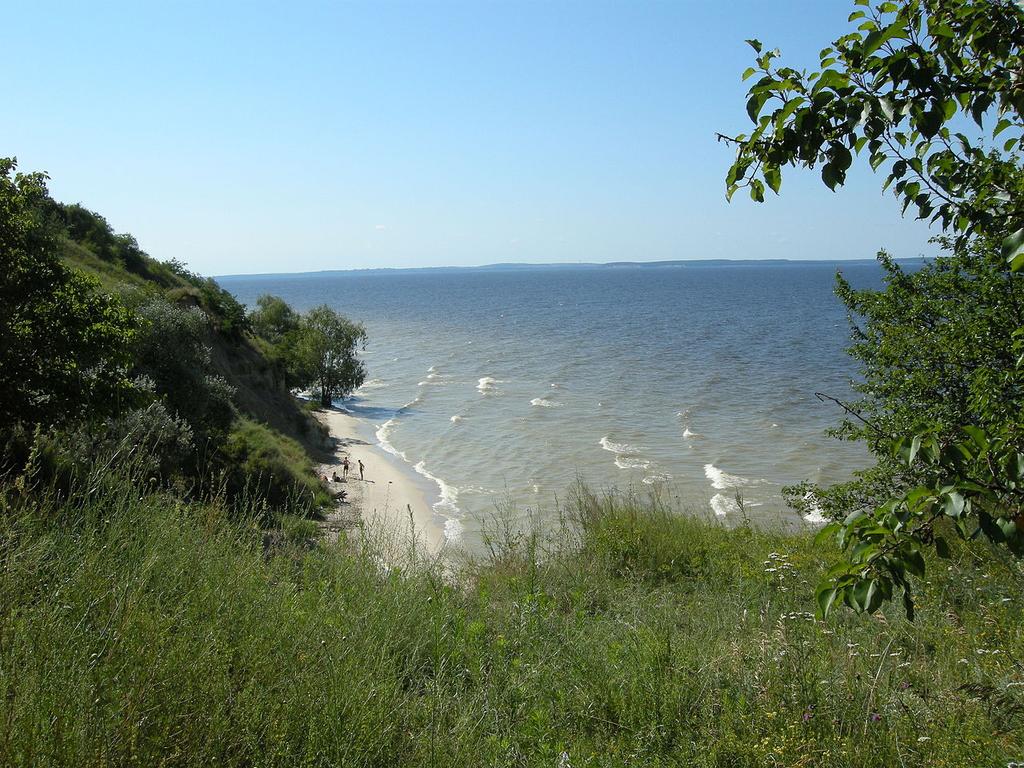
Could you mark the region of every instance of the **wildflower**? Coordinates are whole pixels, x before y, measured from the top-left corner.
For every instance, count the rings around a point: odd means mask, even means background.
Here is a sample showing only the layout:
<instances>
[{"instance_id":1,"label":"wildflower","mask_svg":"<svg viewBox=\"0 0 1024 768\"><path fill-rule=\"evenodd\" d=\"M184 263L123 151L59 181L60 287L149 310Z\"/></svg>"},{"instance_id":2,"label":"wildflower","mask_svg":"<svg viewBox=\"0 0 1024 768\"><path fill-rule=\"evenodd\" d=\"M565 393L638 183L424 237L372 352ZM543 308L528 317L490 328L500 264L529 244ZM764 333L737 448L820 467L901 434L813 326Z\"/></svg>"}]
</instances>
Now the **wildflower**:
<instances>
[{"instance_id":1,"label":"wildflower","mask_svg":"<svg viewBox=\"0 0 1024 768\"><path fill-rule=\"evenodd\" d=\"M871 722L878 722L882 719L880 714L878 713L871 713L870 718Z\"/></svg>"}]
</instances>

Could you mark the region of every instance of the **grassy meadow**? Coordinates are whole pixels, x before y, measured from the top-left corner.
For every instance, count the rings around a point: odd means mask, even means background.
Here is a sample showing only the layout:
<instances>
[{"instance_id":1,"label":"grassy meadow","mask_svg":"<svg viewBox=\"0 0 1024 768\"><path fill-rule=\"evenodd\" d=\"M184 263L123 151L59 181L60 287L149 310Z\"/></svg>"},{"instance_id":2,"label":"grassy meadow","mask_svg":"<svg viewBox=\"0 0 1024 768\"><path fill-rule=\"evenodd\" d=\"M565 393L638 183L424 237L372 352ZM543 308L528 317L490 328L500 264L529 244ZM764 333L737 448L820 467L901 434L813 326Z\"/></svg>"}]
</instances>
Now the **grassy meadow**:
<instances>
[{"instance_id":1,"label":"grassy meadow","mask_svg":"<svg viewBox=\"0 0 1024 768\"><path fill-rule=\"evenodd\" d=\"M931 563L915 623L906 622L896 605L872 618L841 611L826 623L813 620L813 586L830 554L809 535L724 526L667 510L656 498L598 497L578 489L553 530L516 535L496 520L486 556L445 565L375 542L308 549L303 525L291 525L295 542L265 553L259 525L238 521L217 498L190 504L161 493L146 494L127 472L99 467L69 496L16 478L5 486L0 529L0 764L15 766L97 765L610 766L932 766L1001 765L1024 756L1024 631L1021 619L1021 566L977 545L960 545L951 560Z\"/></svg>"}]
</instances>

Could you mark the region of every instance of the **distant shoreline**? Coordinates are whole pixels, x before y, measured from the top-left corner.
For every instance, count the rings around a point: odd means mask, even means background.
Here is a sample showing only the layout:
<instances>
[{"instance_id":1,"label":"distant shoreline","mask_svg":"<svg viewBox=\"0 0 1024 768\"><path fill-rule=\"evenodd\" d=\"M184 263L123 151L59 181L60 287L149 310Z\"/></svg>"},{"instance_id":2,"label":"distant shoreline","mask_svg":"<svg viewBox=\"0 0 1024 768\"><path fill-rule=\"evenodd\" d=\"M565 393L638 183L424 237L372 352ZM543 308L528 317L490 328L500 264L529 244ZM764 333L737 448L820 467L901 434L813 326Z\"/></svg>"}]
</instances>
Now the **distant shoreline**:
<instances>
[{"instance_id":1,"label":"distant shoreline","mask_svg":"<svg viewBox=\"0 0 1024 768\"><path fill-rule=\"evenodd\" d=\"M481 271L498 272L586 270L683 268L695 269L719 267L807 266L811 265L826 266L862 265L878 263L876 258L856 259L703 259L685 260L594 262L562 263L498 263L473 266L448 266L314 270L298 272L239 273L213 276L215 280L228 279L281 279L336 275L383 275L425 273L456 273ZM904 265L924 263L935 257L923 256L896 258L894 262Z\"/></svg>"}]
</instances>

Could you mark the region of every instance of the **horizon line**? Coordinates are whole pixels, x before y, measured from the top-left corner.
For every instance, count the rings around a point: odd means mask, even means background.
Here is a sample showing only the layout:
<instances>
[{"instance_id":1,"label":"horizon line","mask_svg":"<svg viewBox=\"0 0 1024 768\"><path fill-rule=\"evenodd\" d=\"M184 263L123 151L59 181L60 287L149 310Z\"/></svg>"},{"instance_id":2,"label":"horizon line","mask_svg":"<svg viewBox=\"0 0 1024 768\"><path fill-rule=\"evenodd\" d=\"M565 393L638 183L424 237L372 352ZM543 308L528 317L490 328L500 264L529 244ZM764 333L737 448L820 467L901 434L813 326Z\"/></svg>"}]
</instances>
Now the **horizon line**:
<instances>
[{"instance_id":1,"label":"horizon line","mask_svg":"<svg viewBox=\"0 0 1024 768\"><path fill-rule=\"evenodd\" d=\"M310 275L383 273L425 271L517 270L522 269L549 269L639 267L646 268L696 266L743 266L797 264L849 264L877 262L877 257L870 258L834 259L789 259L783 258L761 259L731 259L727 258L642 261L583 262L500 262L477 265L448 265L413 267L372 267L308 270L291 272L233 273L213 276L214 279L249 278L294 277ZM933 257L921 256L893 258L894 262L926 261Z\"/></svg>"}]
</instances>

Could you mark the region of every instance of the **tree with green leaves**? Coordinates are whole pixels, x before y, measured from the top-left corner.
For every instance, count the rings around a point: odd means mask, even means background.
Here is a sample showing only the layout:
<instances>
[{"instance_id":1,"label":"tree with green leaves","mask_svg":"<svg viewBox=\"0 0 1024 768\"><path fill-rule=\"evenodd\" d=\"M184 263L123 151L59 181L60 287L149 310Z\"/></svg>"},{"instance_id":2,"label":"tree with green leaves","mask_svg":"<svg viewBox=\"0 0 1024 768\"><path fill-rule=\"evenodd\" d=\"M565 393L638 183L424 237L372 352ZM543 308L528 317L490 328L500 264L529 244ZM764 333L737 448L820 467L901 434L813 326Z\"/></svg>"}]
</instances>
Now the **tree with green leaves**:
<instances>
[{"instance_id":1,"label":"tree with green leaves","mask_svg":"<svg viewBox=\"0 0 1024 768\"><path fill-rule=\"evenodd\" d=\"M748 41L758 55L743 77L759 76L748 91L747 112L755 127L750 134L718 137L736 146L739 152L726 178L728 196L745 186L754 200L763 201L765 185L778 194L785 166L819 168L822 180L831 190L843 184L855 155L867 155L872 169L888 171L883 187L891 188L903 206L961 236L1001 233L1002 238L1024 225L1023 179L1017 155L1024 109L1023 9L1012 0L905 0L888 3L857 0L849 20L857 27L820 52L820 71L808 72L778 65L779 50L766 50L758 40ZM984 132L979 136L969 136L971 122Z\"/></svg>"},{"instance_id":2,"label":"tree with green leaves","mask_svg":"<svg viewBox=\"0 0 1024 768\"><path fill-rule=\"evenodd\" d=\"M1024 7L1010 0L855 0L851 31L820 52L818 70L809 72L777 64L780 54L750 39L757 58L743 78L756 77L748 92L747 111L754 126L752 133L718 137L736 147L737 155L726 177L727 197L745 187L754 201L763 202L766 187L779 194L783 169L798 166L818 169L830 190L842 185L856 156L865 156L903 206L942 229L944 255L915 273L905 272L883 253L886 287L881 291L856 291L839 276L837 292L851 311L854 356L861 364L860 400L845 407L849 415L839 435L866 441L879 463L850 483L811 495L841 519L824 529L823 537L835 536L845 555L819 588L819 611L825 615L839 600L857 610L873 611L900 590L912 616L912 578L924 575L923 547L933 546L941 556L948 550L942 533L950 528L969 538L985 538L1020 554L1024 548L1024 426L1021 415L1024 404L1024 287L1018 270L1024 267L1024 175L1018 152L1024 128Z\"/></svg>"},{"instance_id":3,"label":"tree with green leaves","mask_svg":"<svg viewBox=\"0 0 1024 768\"><path fill-rule=\"evenodd\" d=\"M326 305L320 305L303 314L298 329L286 336L290 345L289 364L298 386L311 386L318 394L323 407L330 407L333 399L347 396L365 381L366 373L365 366L357 356L357 349L366 343L367 335L363 326L342 316Z\"/></svg>"},{"instance_id":4,"label":"tree with green leaves","mask_svg":"<svg viewBox=\"0 0 1024 768\"><path fill-rule=\"evenodd\" d=\"M17 174L15 159L0 159L0 358L0 422L4 424L50 425L85 416L101 417L114 412L133 389L127 374L131 360L131 345L138 329L136 319L117 298L99 293L96 282L67 268L58 256L58 233L46 215L48 197L45 174Z\"/></svg>"},{"instance_id":5,"label":"tree with green leaves","mask_svg":"<svg viewBox=\"0 0 1024 768\"><path fill-rule=\"evenodd\" d=\"M298 329L300 318L299 314L282 298L268 294L262 294L257 299L257 306L249 315L249 323L252 331L272 344L277 344L288 334Z\"/></svg>"}]
</instances>

